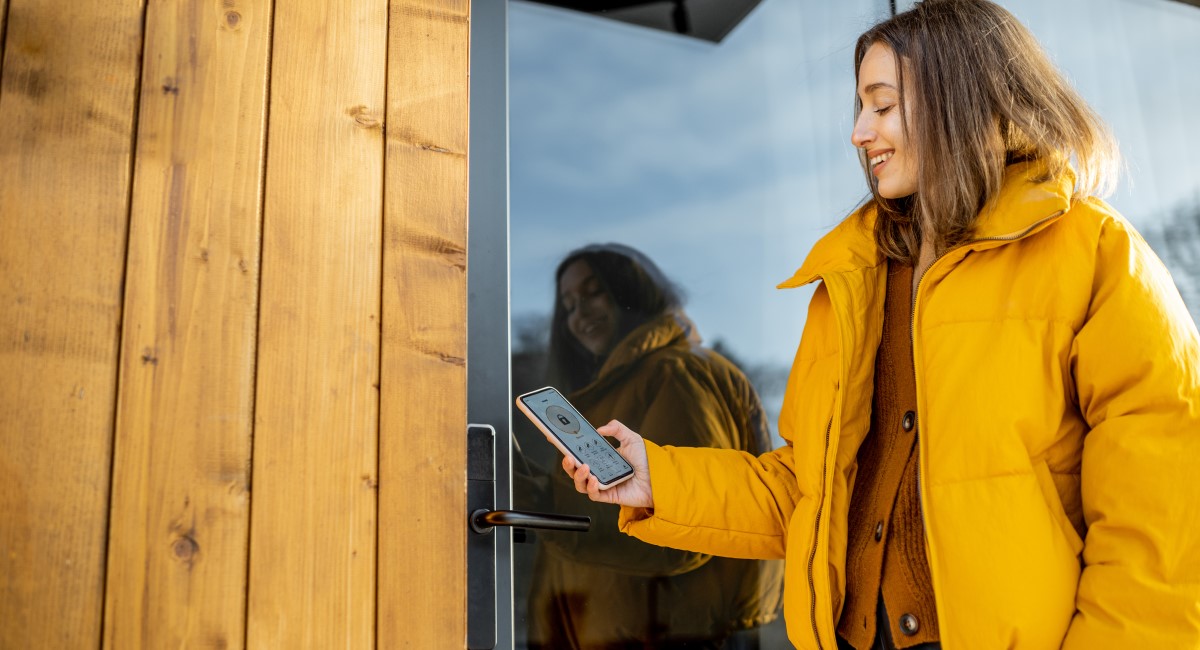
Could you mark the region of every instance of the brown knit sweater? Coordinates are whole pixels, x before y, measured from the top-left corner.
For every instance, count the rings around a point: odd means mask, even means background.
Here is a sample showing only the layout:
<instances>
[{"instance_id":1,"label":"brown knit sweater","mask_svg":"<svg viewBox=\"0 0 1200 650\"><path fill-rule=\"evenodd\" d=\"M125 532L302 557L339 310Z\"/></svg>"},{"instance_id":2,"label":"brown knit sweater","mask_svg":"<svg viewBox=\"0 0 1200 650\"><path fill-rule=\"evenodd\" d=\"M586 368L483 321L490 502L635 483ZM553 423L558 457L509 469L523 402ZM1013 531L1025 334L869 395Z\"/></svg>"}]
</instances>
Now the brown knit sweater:
<instances>
[{"instance_id":1,"label":"brown knit sweater","mask_svg":"<svg viewBox=\"0 0 1200 650\"><path fill-rule=\"evenodd\" d=\"M925 551L924 530L919 496L916 397L911 331L913 267L889 262L883 334L877 356L871 428L858 453L858 470L849 512L846 597L837 633L859 650L869 649L877 636L877 606L881 596L888 614L889 630L880 630L898 649L939 640L938 624L929 566Z\"/></svg>"}]
</instances>

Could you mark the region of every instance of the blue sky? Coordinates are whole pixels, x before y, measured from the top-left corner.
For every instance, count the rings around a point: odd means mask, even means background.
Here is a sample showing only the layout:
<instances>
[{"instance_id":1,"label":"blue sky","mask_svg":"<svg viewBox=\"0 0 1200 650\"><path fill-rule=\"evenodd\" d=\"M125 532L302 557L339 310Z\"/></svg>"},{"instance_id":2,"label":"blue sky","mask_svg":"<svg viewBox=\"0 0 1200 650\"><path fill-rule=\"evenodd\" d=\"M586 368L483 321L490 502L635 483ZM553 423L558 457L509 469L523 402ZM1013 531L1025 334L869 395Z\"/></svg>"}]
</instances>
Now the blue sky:
<instances>
[{"instance_id":1,"label":"blue sky","mask_svg":"<svg viewBox=\"0 0 1200 650\"><path fill-rule=\"evenodd\" d=\"M616 241L635 246L650 255L689 294L688 310L708 340L723 339L740 356L751 363L789 364L798 341L809 294L806 290L781 292L773 288L801 263L812 243L858 204L866 189L849 137L853 93L852 48L856 35L887 13L887 0L766 0L720 44L701 42L568 11L519 2L509 5L512 314L548 313L553 297L552 274L559 258L586 243ZM1200 200L1200 135L1191 111L1200 104L1195 68L1200 62L1200 9L1164 0L1023 0L1003 3L1032 29L1073 83L1112 126L1127 158L1129 174L1111 201L1139 226L1151 225L1163 213L1188 200Z\"/></svg>"}]
</instances>

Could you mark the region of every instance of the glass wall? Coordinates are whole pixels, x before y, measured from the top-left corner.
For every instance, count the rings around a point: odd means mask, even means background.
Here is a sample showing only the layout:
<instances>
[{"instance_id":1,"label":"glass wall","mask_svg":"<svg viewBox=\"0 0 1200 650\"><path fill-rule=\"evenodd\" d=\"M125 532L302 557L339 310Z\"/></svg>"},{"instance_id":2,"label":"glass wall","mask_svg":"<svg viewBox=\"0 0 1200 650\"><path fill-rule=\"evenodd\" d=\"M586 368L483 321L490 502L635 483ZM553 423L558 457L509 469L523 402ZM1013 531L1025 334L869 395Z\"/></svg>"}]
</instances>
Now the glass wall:
<instances>
[{"instance_id":1,"label":"glass wall","mask_svg":"<svg viewBox=\"0 0 1200 650\"><path fill-rule=\"evenodd\" d=\"M739 436L703 436L671 443L756 448L780 443L775 427L786 375L803 327L810 289L775 290L796 269L814 242L856 207L865 195L865 184L850 139L853 99L852 44L859 33L890 12L887 0L765 0L718 45L541 5L513 1L509 21L512 373L516 394L555 382L592 419L624 410L653 419L654 392L674 385L669 371L625 379L624 390L602 385L617 369L616 355L632 363L650 350L686 341L687 350L714 350L739 370L730 372L707 351L689 373L721 372L736 389L744 377L756 391L696 415L666 408L667 418L733 419L752 430ZM1194 317L1200 312L1200 134L1184 116L1200 99L1194 68L1200 56L1200 8L1166 0L1014 0L1002 2L1032 29L1079 90L1115 131L1127 160L1127 173L1111 202L1133 221L1168 264ZM638 555L611 531L616 514L603 515L583 498L554 487L559 454L520 416L515 416L515 507L592 514L598 521L591 533L533 534L515 549L517 646L562 647L564 633L589 640L721 636L726 628L756 624L727 647L787 648L780 621L767 625L777 601L778 572L768 564L742 567L740 583L714 568L703 582L685 583L689 563L712 566L699 557L643 554L623 567L612 558ZM581 319L576 344L610 326L622 343L603 363L571 362L569 346L558 346L551 362L551 323L556 293L564 293L564 306L586 311L592 276L611 278L642 269L627 283L630 304L661 298L664 277L684 296L680 306L635 323L607 322L602 309ZM556 286L556 270L569 254L589 245L585 271L571 286ZM711 590L749 594L738 607L715 603ZM609 597L623 589L635 594L632 614ZM693 387L674 389L694 402L705 402ZM610 624L616 619L634 621L628 629Z\"/></svg>"}]
</instances>

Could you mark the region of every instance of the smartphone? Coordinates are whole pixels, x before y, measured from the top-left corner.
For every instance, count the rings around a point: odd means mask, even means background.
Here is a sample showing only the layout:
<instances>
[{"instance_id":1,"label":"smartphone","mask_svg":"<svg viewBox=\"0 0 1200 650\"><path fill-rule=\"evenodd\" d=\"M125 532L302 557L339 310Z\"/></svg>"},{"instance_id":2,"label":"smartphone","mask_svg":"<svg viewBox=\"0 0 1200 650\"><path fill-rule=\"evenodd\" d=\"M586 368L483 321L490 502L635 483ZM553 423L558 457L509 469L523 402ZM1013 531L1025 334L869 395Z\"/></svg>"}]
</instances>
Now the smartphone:
<instances>
[{"instance_id":1,"label":"smartphone","mask_svg":"<svg viewBox=\"0 0 1200 650\"><path fill-rule=\"evenodd\" d=\"M592 475L596 477L601 489L607 489L633 477L634 469L602 435L553 387L545 387L519 396L516 401L518 407L555 445L563 454L568 454L579 464L587 464Z\"/></svg>"}]
</instances>

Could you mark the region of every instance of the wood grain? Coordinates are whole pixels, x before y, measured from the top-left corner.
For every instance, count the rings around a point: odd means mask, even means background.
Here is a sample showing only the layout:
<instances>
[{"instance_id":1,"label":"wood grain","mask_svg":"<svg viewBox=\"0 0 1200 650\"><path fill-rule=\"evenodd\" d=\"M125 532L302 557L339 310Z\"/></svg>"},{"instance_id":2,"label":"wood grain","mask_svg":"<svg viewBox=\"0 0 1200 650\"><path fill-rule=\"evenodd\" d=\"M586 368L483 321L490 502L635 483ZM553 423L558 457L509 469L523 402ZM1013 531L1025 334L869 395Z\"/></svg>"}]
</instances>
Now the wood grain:
<instances>
[{"instance_id":1,"label":"wood grain","mask_svg":"<svg viewBox=\"0 0 1200 650\"><path fill-rule=\"evenodd\" d=\"M245 600L261 195L271 3L246 0L224 0L218 7L190 0L168 0L148 6L130 232L114 465L104 643L106 648L243 647Z\"/></svg>"},{"instance_id":2,"label":"wood grain","mask_svg":"<svg viewBox=\"0 0 1200 650\"><path fill-rule=\"evenodd\" d=\"M93 648L100 640L118 348L130 183L130 159L142 34L141 3L131 0L82 0L64 3L12 0L7 8L4 67L0 81L0 369L0 589L0 648Z\"/></svg>"},{"instance_id":3,"label":"wood grain","mask_svg":"<svg viewBox=\"0 0 1200 650\"><path fill-rule=\"evenodd\" d=\"M386 0L316 1L278 4L275 13L264 223L247 634L249 648L373 648L375 627L379 341L383 174L383 119L388 16Z\"/></svg>"},{"instance_id":4,"label":"wood grain","mask_svg":"<svg viewBox=\"0 0 1200 650\"><path fill-rule=\"evenodd\" d=\"M388 124L384 262L382 405L380 424L380 500L379 647L441 648L464 647L466 634L466 295L469 2L465 0L394 1L389 30Z\"/></svg>"}]
</instances>

